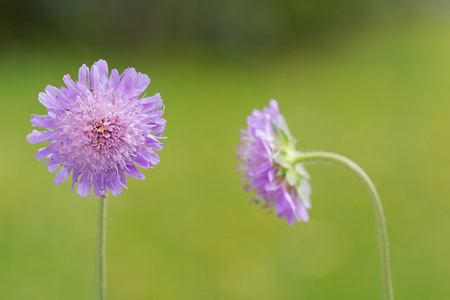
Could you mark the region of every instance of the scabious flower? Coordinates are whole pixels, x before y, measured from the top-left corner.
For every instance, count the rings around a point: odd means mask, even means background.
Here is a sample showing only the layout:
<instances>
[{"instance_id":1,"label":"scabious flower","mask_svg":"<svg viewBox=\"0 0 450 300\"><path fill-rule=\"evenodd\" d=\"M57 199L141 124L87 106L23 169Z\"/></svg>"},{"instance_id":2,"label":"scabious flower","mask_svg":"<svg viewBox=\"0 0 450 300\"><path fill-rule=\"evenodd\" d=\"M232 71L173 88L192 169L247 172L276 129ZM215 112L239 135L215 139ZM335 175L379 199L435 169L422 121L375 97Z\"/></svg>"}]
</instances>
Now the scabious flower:
<instances>
[{"instance_id":1,"label":"scabious flower","mask_svg":"<svg viewBox=\"0 0 450 300\"><path fill-rule=\"evenodd\" d=\"M149 77L130 68L126 69L121 75L114 68L109 75L107 61L99 60L90 69L84 65L79 69L78 82L73 81L69 75L65 75L63 79L67 87L56 88L52 86L47 86L44 93L40 93L38 99L49 111L46 115L31 115L31 123L35 126L45 128L46 131L33 130L26 138L31 144L47 142L52 144L40 149L35 156L37 160L49 159L43 163L48 166L48 170L52 172L61 167L54 178L54 184L60 184L72 173L72 191L78 181L77 192L83 197L90 195L92 185L96 196L106 197L107 190L114 195L120 194L127 181L125 174L132 178L145 179L144 175L137 169L136 165L144 169L152 167L160 161L155 151L161 150L164 143L160 142L166 121L162 118L164 107L159 93L149 97L138 98L144 91L150 82Z\"/></svg>"},{"instance_id":2,"label":"scabious flower","mask_svg":"<svg viewBox=\"0 0 450 300\"><path fill-rule=\"evenodd\" d=\"M309 177L301 162L294 164L294 159L298 153L295 148L296 141L292 136L282 115L280 114L277 101L272 99L268 106L261 111L255 109L247 119L248 126L246 130L241 130L241 143L237 147L237 156L240 160L238 170L243 172L244 190L256 192L257 196L253 201L258 202L265 201L264 207L273 207L280 218L286 217L288 224L292 225L296 221L301 222L310 220L307 211L311 206L309 198L311 191L308 181Z\"/></svg>"}]
</instances>

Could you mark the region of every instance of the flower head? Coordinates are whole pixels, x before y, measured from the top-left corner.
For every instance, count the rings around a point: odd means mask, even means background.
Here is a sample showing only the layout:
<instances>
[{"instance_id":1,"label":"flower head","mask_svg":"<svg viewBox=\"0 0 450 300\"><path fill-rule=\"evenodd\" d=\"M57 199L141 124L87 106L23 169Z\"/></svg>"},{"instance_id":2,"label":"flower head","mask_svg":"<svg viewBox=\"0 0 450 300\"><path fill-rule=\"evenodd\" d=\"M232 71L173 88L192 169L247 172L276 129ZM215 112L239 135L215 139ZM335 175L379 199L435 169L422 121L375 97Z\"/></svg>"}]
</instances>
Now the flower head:
<instances>
[{"instance_id":1,"label":"flower head","mask_svg":"<svg viewBox=\"0 0 450 300\"><path fill-rule=\"evenodd\" d=\"M282 115L280 114L277 101L272 99L268 106L261 111L256 109L247 118L248 128L241 131L241 144L237 146L237 156L240 160L237 169L243 172L244 189L253 191L258 195L254 202L265 201L264 207L273 207L280 218L286 217L288 224L292 225L296 221L309 221L307 210L311 207L309 197L311 190L308 182L309 176L301 163L294 163L297 152L295 148L296 141L292 136Z\"/></svg>"},{"instance_id":2,"label":"flower head","mask_svg":"<svg viewBox=\"0 0 450 300\"><path fill-rule=\"evenodd\" d=\"M40 149L35 156L37 160L48 159L45 163L51 173L61 166L54 179L55 184L62 183L72 171L72 191L76 182L78 182L77 191L82 197L90 195L92 185L95 195L105 197L107 189L114 195L118 195L126 185L126 173L129 177L143 179L144 175L137 169L136 165L145 169L159 163L159 157L153 150L161 150L164 143L160 142L166 121L161 118L164 111L161 97L159 93L149 97L138 98L144 91L150 82L149 76L137 72L132 68L128 68L121 74L114 68L109 75L107 61L99 60L90 69L84 65L79 69L78 82L73 81L69 75L65 75L63 79L67 87L56 88L52 86L47 86L44 93L40 93L38 99L49 111L46 115L31 115L31 123L35 126L45 128L46 131L33 130L26 138L31 144L47 142L52 144Z\"/></svg>"}]
</instances>

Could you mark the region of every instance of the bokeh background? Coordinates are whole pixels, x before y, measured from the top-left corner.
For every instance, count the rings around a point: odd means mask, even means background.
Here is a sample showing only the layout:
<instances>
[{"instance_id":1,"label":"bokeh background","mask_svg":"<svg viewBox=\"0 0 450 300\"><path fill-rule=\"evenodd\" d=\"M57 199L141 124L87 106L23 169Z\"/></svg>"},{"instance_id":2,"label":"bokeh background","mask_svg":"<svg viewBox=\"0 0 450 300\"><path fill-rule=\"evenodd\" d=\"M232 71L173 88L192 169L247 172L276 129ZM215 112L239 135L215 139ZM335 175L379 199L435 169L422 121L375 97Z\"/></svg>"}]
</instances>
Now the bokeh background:
<instances>
[{"instance_id":1,"label":"bokeh background","mask_svg":"<svg viewBox=\"0 0 450 300\"><path fill-rule=\"evenodd\" d=\"M160 153L161 163L153 169L145 170L146 181L129 180L128 188L118 197L109 197L107 252L108 299L381 299L376 232L370 202L358 180L341 166L323 163L307 165L313 187L311 221L291 226L248 201L252 197L242 190L236 170L235 146L239 141L239 129L246 127L245 118L255 108L266 106L271 98L277 99L301 150L333 151L350 157L365 169L377 186L384 205L390 240L394 291L397 299L450 299L450 183L450 100L450 5L445 1L294 0L162 1L111 1L1 0L0 11L0 299L92 299L94 294L94 254L97 201L71 193L69 181L54 187L53 175L33 157L39 146L28 144L25 138L32 129L28 115L46 113L36 96L48 85L61 87L63 74L75 75L83 63L90 65L101 57L120 72L131 65L152 78L147 94L162 93L166 109L168 142Z\"/></svg>"}]
</instances>

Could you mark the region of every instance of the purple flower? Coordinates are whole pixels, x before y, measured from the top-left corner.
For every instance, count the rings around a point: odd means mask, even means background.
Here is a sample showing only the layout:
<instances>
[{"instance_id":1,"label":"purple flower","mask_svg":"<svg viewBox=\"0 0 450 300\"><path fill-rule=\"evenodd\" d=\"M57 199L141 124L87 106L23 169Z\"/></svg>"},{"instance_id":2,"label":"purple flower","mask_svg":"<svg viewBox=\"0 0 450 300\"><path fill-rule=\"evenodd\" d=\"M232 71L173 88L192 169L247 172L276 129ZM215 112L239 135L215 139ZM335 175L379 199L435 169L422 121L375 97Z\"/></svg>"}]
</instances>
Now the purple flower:
<instances>
[{"instance_id":1,"label":"purple flower","mask_svg":"<svg viewBox=\"0 0 450 300\"><path fill-rule=\"evenodd\" d=\"M63 79L67 87L56 88L52 86L47 86L44 93L40 93L38 99L49 110L46 115L31 115L32 125L48 129L44 131L33 130L26 138L31 144L48 142L52 144L40 149L35 156L37 160L48 159L45 163L51 173L61 166L54 179L54 184L60 184L72 173L72 191L77 181L77 192L83 197L90 195L92 185L96 196L106 197L107 188L112 195L118 195L126 185L126 174L132 178L145 179L144 175L137 169L136 165L145 169L159 163L159 157L153 150L161 150L164 143L160 142L166 121L162 118L164 107L159 93L149 97L138 98L144 91L150 82L149 76L137 72L132 68L128 68L120 75L114 68L109 76L107 61L99 60L90 69L84 65L79 69L78 82L73 81L68 74Z\"/></svg>"},{"instance_id":2,"label":"purple flower","mask_svg":"<svg viewBox=\"0 0 450 300\"><path fill-rule=\"evenodd\" d=\"M280 218L286 217L288 224L292 225L296 221L301 222L310 220L307 211L311 206L309 198L311 191L308 181L309 177L301 162L294 164L294 159L298 153L295 148L296 140L292 137L285 121L279 110L277 100L271 100L269 107L265 107L263 111L255 110L247 118L248 126L246 130L241 130L241 144L237 146L237 156L240 160L237 169L243 172L244 190L253 191L258 195L254 202L265 201L264 207L273 207Z\"/></svg>"}]
</instances>

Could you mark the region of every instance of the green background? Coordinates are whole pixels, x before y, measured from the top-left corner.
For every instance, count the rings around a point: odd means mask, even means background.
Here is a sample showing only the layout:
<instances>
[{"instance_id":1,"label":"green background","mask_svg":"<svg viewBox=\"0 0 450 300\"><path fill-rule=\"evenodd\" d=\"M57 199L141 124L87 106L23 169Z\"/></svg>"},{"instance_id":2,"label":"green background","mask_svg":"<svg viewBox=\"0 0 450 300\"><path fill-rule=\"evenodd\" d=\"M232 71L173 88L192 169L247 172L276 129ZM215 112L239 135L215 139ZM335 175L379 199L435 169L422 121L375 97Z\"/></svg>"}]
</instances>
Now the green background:
<instances>
[{"instance_id":1,"label":"green background","mask_svg":"<svg viewBox=\"0 0 450 300\"><path fill-rule=\"evenodd\" d=\"M341 166L325 163L307 164L313 190L310 222L288 226L285 221L249 202L252 197L242 190L236 170L235 146L239 141L239 129L246 127L245 118L255 108L262 109L271 98L276 98L301 151L317 150L330 151L347 156L363 167L377 186L385 209L390 245L395 299L450 299L450 200L449 168L450 90L450 24L447 6L412 7L398 4L361 21L346 14L349 25L338 29L321 13L321 9L309 11L311 29L295 21L270 34L272 39L264 43L264 30L245 31L239 38L229 40L233 32L209 39L200 29L193 37L170 31L163 38L151 33L139 43L139 31L129 38L122 32L107 43L92 34L84 40L71 30L68 37L54 36L50 29L19 21L22 27L13 29L12 16L3 28L4 35L0 54L0 299L92 299L94 294L94 257L97 199L82 198L70 190L69 181L54 187L52 174L33 157L40 145L29 145L25 138L32 129L29 117L32 113L45 114L46 110L36 98L46 85L62 86L65 73L76 77L79 67L102 58L120 72L130 65L152 78L147 94L161 93L166 107L166 144L160 153L161 163L153 169L144 170L145 181L130 179L122 195L108 198L107 274L109 299L381 299L376 232L370 202L358 180ZM58 31L64 31L67 25L60 16ZM270 14L261 16L261 25L270 21ZM98 32L109 32L104 19ZM207 29L208 22L198 27Z\"/></svg>"}]
</instances>

